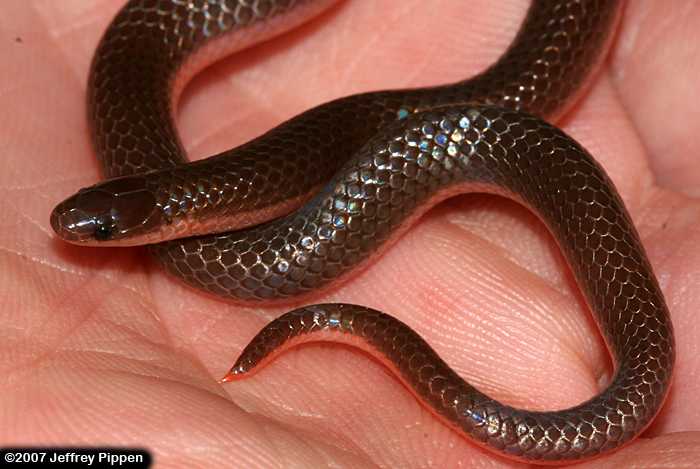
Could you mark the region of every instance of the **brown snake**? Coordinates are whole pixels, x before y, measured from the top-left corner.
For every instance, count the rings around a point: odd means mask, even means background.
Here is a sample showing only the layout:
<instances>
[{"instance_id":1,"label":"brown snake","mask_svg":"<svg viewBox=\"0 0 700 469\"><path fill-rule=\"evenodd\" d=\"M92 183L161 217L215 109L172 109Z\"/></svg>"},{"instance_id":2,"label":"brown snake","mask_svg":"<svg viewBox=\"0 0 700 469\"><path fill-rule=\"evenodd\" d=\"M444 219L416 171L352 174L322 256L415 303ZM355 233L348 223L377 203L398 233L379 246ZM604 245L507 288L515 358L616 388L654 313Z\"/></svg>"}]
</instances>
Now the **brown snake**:
<instances>
[{"instance_id":1,"label":"brown snake","mask_svg":"<svg viewBox=\"0 0 700 469\"><path fill-rule=\"evenodd\" d=\"M307 111L242 146L188 165L174 125L173 109L184 83L199 69L223 56L292 27L325 8L328 1L295 0L132 0L115 17L96 51L89 80L89 114L94 143L108 180L77 193L56 207L50 221L58 235L69 242L92 245L146 245L167 270L199 289L238 300L269 300L313 292L343 277L400 236L419 215L448 196L475 191L495 193L514 199L537 213L560 246L613 356L616 371L608 387L588 401L567 410L536 412L508 407L486 396L460 378L418 334L393 317L365 307L345 304L313 305L287 313L266 326L246 348L224 381L243 377L287 347L301 341L328 340L358 343L380 357L433 413L474 442L516 460L557 463L594 457L630 442L650 424L668 393L674 361L673 333L667 307L630 217L606 173L578 143L543 120L556 118L568 109L604 56L620 14L619 2L608 0L534 1L514 42L495 65L471 79L440 87L367 93L339 99Z\"/></svg>"}]
</instances>

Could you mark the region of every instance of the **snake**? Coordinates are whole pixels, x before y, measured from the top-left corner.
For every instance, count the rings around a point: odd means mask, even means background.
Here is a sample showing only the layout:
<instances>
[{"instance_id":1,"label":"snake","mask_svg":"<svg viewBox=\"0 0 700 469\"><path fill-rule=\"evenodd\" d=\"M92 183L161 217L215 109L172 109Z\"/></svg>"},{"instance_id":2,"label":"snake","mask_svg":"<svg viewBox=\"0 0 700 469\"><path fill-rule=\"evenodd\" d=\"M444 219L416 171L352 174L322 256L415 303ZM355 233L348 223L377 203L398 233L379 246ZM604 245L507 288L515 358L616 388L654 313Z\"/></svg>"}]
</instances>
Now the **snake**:
<instances>
[{"instance_id":1,"label":"snake","mask_svg":"<svg viewBox=\"0 0 700 469\"><path fill-rule=\"evenodd\" d=\"M344 342L366 349L386 365L431 413L474 444L514 460L552 465L595 458L630 443L653 421L669 392L675 356L673 330L666 303L638 234L619 194L604 170L580 144L551 124L566 113L591 84L612 41L623 10L622 2L609 0L533 0L511 45L491 67L463 81L431 87L376 91L342 97L308 110L240 146L205 159L189 163L175 126L174 111L185 84L199 71L227 55L289 30L331 8L331 1L293 0L131 0L118 12L101 39L91 65L87 87L89 132L106 179L67 198L52 211L50 223L59 237L70 243L89 246L144 246L166 270L195 288L240 302L281 301L313 294L347 279L399 239L422 214L441 201L458 194L484 192L511 198L537 214L558 244L613 358L615 373L605 388L586 402L564 410L532 411L511 407L487 396L461 378L414 330L393 316L364 306L339 303L304 306L270 321L246 347L222 382L246 378L294 344L312 341ZM459 48L467 55L473 46L465 41ZM430 8L429 2L417 2L416 9ZM449 40L460 44L459 30Z\"/></svg>"}]
</instances>

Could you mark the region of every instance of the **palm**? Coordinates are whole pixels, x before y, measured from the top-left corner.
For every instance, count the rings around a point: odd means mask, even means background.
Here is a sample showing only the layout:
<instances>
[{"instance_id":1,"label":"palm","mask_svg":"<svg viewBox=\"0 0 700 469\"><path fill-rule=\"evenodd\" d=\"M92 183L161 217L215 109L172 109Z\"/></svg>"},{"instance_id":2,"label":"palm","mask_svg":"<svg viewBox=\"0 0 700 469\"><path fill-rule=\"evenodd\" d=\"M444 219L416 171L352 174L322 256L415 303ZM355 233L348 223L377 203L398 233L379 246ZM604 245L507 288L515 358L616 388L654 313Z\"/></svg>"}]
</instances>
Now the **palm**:
<instances>
[{"instance_id":1,"label":"palm","mask_svg":"<svg viewBox=\"0 0 700 469\"><path fill-rule=\"evenodd\" d=\"M352 349L323 345L289 353L254 378L222 387L216 383L248 340L267 321L294 305L243 308L201 295L163 274L141 249L93 249L70 247L53 238L47 219L53 205L76 188L94 182L100 176L87 137L84 102L87 67L98 38L118 6L110 2L36 2L8 2L4 22L0 122L6 169L0 173L0 273L5 410L0 427L1 444L104 444L149 447L161 463L261 466L381 465L395 467L511 464L474 447L433 418L378 364ZM360 303L392 313L416 328L463 376L490 394L515 405L538 409L566 407L590 397L610 371L604 346L549 235L531 213L501 198L474 195L456 198L429 213L402 240L360 276L316 300ZM561 125L596 156L611 175L631 211L668 300L676 328L678 363L672 395L648 436L611 457L609 462L654 459L663 449L675 448L672 464L694 460L691 447L699 447L700 435L691 431L700 414L696 400L697 334L691 315L700 267L700 236L695 228L698 212L697 122L691 85L698 55L686 49L697 43L700 12L693 1L674 2L671 9L650 0L630 4L612 58L590 92ZM228 60L197 78L181 102L179 123L186 146L196 158L238 144L306 108L338 96L366 90L432 84L459 79L490 64L509 43L528 1L514 0L510 9L499 3L475 0L465 9L459 0L441 0L416 17L417 2L349 2L289 35Z\"/></svg>"}]
</instances>

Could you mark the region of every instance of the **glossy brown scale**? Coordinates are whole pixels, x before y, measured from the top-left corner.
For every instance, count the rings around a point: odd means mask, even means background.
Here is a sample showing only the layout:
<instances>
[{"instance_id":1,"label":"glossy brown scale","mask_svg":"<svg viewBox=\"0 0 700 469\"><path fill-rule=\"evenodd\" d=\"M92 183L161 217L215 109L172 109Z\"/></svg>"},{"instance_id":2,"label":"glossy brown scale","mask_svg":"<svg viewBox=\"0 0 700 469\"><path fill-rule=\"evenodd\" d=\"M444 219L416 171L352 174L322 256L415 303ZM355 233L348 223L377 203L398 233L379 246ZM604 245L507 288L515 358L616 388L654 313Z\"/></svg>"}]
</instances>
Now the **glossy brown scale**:
<instances>
[{"instance_id":1,"label":"glossy brown scale","mask_svg":"<svg viewBox=\"0 0 700 469\"><path fill-rule=\"evenodd\" d=\"M124 176L82 191L56 207L51 224L63 239L83 244L120 245L151 243L150 251L167 270L196 288L237 300L275 300L315 291L349 276L394 241L427 209L455 193L483 191L510 197L534 211L551 231L569 264L617 366L611 383L598 396L570 409L548 412L527 412L498 403L465 382L417 334L395 318L361 306L341 304L314 305L290 312L267 325L245 350L224 381L247 376L289 346L308 340L348 341L371 351L392 369L421 402L453 428L483 446L516 460L555 463L588 459L615 449L637 437L655 417L668 392L674 364L673 332L665 302L628 213L608 177L588 153L564 133L540 119L557 119L575 100L604 56L620 14L620 3L612 0L535 0L511 46L491 68L465 81L431 88L375 92L341 98L309 110L244 145L202 161L187 164L172 118L174 104L186 78L209 62L297 24L324 8L327 2L280 0L135 0L128 3L107 30L95 54L88 87L90 123L97 153L107 177Z\"/></svg>"}]
</instances>

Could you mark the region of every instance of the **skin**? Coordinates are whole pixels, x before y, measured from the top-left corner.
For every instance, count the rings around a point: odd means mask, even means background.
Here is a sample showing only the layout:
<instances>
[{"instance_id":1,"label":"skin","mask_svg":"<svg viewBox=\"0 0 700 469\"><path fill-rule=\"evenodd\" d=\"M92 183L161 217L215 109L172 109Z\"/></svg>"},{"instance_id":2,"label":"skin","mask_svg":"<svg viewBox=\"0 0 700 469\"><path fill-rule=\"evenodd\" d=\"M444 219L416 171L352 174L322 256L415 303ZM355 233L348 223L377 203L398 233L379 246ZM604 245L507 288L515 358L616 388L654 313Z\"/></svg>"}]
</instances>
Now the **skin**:
<instances>
[{"instance_id":1,"label":"skin","mask_svg":"<svg viewBox=\"0 0 700 469\"><path fill-rule=\"evenodd\" d=\"M88 139L84 100L88 63L99 38L120 2L27 2L7 1L1 30L0 119L3 165L0 177L0 383L4 404L0 413L0 445L107 445L149 447L162 467L237 465L243 467L401 467L494 467L519 465L481 450L441 424L377 363L353 349L328 345L306 346L286 354L251 379L222 386L217 384L244 346L266 322L300 303L268 307L231 305L189 289L158 270L141 249L93 249L70 246L55 239L47 218L54 204L75 189L101 178ZM417 330L461 374L488 393L511 404L537 409L567 407L593 396L611 372L608 354L555 245L532 213L501 198L473 195L455 198L431 211L381 259L349 282L305 302L357 302L392 313ZM700 330L697 325L700 269L698 112L692 95L700 63L700 6L694 1L635 0L628 5L614 51L591 90L559 124L589 149L609 172L630 210L666 296L676 329L677 364L673 388L663 411L645 435L621 451L580 467L689 467L700 458L700 380ZM506 47L520 22L528 1L474 1L470 12L450 14L459 2L442 0L419 22L411 13L414 1L386 2L387 17L379 27L367 23L378 13L369 2L347 2L295 33L221 63L195 79L180 104L179 125L186 147L196 159L240 143L308 107L351 92L445 82L483 69ZM450 31L461 31L475 52L432 55ZM401 61L403 47L423 33L424 38L410 47L425 59L418 64ZM432 289L431 277L444 280L444 289ZM273 84L283 76L288 87Z\"/></svg>"}]
</instances>

